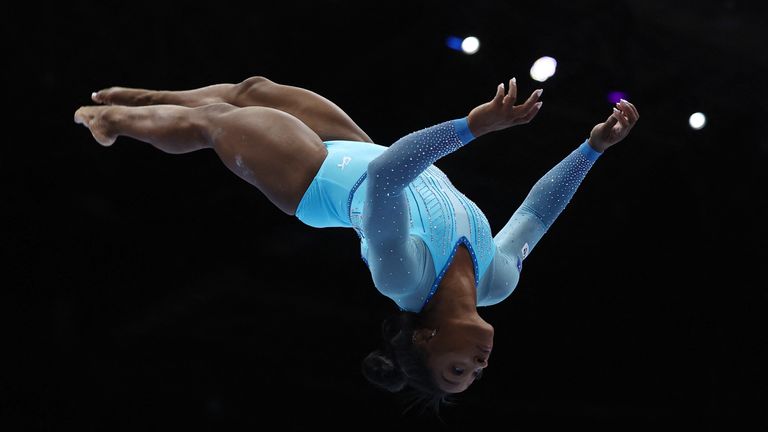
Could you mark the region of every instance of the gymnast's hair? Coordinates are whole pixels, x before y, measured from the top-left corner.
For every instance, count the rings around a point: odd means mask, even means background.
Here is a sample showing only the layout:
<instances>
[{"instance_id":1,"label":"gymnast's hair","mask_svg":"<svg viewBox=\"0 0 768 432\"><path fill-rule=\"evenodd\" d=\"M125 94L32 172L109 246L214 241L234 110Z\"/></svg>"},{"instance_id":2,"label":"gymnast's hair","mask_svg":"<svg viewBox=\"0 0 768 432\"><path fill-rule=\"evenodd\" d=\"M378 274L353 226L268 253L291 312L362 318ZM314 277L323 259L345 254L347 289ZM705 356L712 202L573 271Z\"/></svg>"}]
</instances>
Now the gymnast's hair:
<instances>
[{"instance_id":1,"label":"gymnast's hair","mask_svg":"<svg viewBox=\"0 0 768 432\"><path fill-rule=\"evenodd\" d=\"M450 402L448 398L448 393L439 388L430 370L427 366L426 355L423 350L416 347L413 343L413 337L414 331L420 328L420 318L417 313L402 311L397 314L387 317L382 323L382 329L383 347L370 352L362 361L362 372L366 379L379 388L395 393L405 389L410 390L411 402L405 411L417 405L421 405L424 410L429 409L438 415L441 404Z\"/></svg>"}]
</instances>

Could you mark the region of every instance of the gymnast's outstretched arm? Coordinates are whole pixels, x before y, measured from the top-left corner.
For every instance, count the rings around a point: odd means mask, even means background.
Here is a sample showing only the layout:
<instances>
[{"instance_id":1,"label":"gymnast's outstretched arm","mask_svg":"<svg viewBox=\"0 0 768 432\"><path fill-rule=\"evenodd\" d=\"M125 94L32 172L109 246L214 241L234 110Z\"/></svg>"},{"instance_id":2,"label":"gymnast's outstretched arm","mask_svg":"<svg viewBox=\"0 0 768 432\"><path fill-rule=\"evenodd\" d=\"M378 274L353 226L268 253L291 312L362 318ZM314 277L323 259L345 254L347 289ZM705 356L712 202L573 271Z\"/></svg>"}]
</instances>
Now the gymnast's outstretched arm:
<instances>
[{"instance_id":1,"label":"gymnast's outstretched arm","mask_svg":"<svg viewBox=\"0 0 768 432\"><path fill-rule=\"evenodd\" d=\"M594 127L589 138L537 181L521 205L514 213L510 219L494 238L498 249L489 277L493 286L489 290L492 294L487 304L497 303L510 294L514 286L509 286L511 280L517 282L522 263L564 209L595 162L606 149L622 140L640 117L636 109L630 102L622 100L607 120Z\"/></svg>"},{"instance_id":2,"label":"gymnast's outstretched arm","mask_svg":"<svg viewBox=\"0 0 768 432\"><path fill-rule=\"evenodd\" d=\"M521 260L526 258L566 206L573 196L590 169L601 154L590 146L586 140L537 181L521 205L514 213L510 219L494 238L496 244L504 253L519 255Z\"/></svg>"}]
</instances>

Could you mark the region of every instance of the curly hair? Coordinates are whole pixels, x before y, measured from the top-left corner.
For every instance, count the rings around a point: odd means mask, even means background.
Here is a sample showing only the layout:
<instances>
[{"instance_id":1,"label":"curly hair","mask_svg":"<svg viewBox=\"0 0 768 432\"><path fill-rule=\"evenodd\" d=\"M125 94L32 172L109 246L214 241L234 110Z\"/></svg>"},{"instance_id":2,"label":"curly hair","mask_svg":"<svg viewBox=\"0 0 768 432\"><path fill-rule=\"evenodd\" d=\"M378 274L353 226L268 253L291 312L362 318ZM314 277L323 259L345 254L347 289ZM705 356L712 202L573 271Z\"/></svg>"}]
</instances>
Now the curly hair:
<instances>
[{"instance_id":1,"label":"curly hair","mask_svg":"<svg viewBox=\"0 0 768 432\"><path fill-rule=\"evenodd\" d=\"M450 403L447 392L443 391L437 384L430 370L427 366L425 352L413 344L413 337L414 331L420 328L420 316L412 312L403 311L397 314L387 317L382 323L382 330L383 346L369 353L362 361L362 372L366 379L377 387L395 393L409 388L412 402L406 410L419 404L425 409L430 409L437 414L441 405L445 403Z\"/></svg>"}]
</instances>

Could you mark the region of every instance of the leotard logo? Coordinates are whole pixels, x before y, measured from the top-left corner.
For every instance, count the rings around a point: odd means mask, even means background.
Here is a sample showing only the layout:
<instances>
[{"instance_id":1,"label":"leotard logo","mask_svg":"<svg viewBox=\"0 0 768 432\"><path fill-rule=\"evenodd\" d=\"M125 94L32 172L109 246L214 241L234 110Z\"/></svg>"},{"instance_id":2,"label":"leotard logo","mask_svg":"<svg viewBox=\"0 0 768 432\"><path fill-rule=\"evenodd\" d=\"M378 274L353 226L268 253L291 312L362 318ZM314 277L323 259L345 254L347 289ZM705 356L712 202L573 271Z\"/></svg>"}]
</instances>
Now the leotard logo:
<instances>
[{"instance_id":1,"label":"leotard logo","mask_svg":"<svg viewBox=\"0 0 768 432\"><path fill-rule=\"evenodd\" d=\"M342 163L338 164L337 166L338 166L343 170L349 163L352 159L351 157L346 156L342 158Z\"/></svg>"}]
</instances>

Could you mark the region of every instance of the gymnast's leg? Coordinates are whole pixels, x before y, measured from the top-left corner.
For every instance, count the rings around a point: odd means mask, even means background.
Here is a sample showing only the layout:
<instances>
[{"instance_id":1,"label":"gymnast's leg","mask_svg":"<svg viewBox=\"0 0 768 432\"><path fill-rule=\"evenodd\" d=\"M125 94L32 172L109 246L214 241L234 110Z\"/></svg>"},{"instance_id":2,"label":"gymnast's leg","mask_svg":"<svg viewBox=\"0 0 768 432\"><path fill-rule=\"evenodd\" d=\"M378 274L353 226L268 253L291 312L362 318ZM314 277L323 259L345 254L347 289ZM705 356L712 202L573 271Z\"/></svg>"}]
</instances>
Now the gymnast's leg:
<instances>
[{"instance_id":1,"label":"gymnast's leg","mask_svg":"<svg viewBox=\"0 0 768 432\"><path fill-rule=\"evenodd\" d=\"M160 105L140 107L112 106L93 106L81 107L75 114L75 121L88 127L96 140L103 145L109 146L120 136L127 136L150 144L167 153L178 154L209 148L213 149L227 167L244 180L257 187L270 201L287 214L293 215L302 197L325 159L327 151L320 138L306 125L288 113L270 108L258 107L239 108L228 104L221 103L192 108L173 105Z\"/></svg>"},{"instance_id":2,"label":"gymnast's leg","mask_svg":"<svg viewBox=\"0 0 768 432\"><path fill-rule=\"evenodd\" d=\"M167 104L196 107L214 103L226 103L240 107L255 106L269 107L286 112L298 118L318 134L323 141L338 139L355 141L372 142L366 133L340 108L334 103L318 94L303 88L279 84L261 76L253 76L237 84L217 84L192 90L176 91L159 91L120 87L114 87L102 90L93 94L92 98L95 102L111 105L137 106Z\"/></svg>"}]
</instances>

